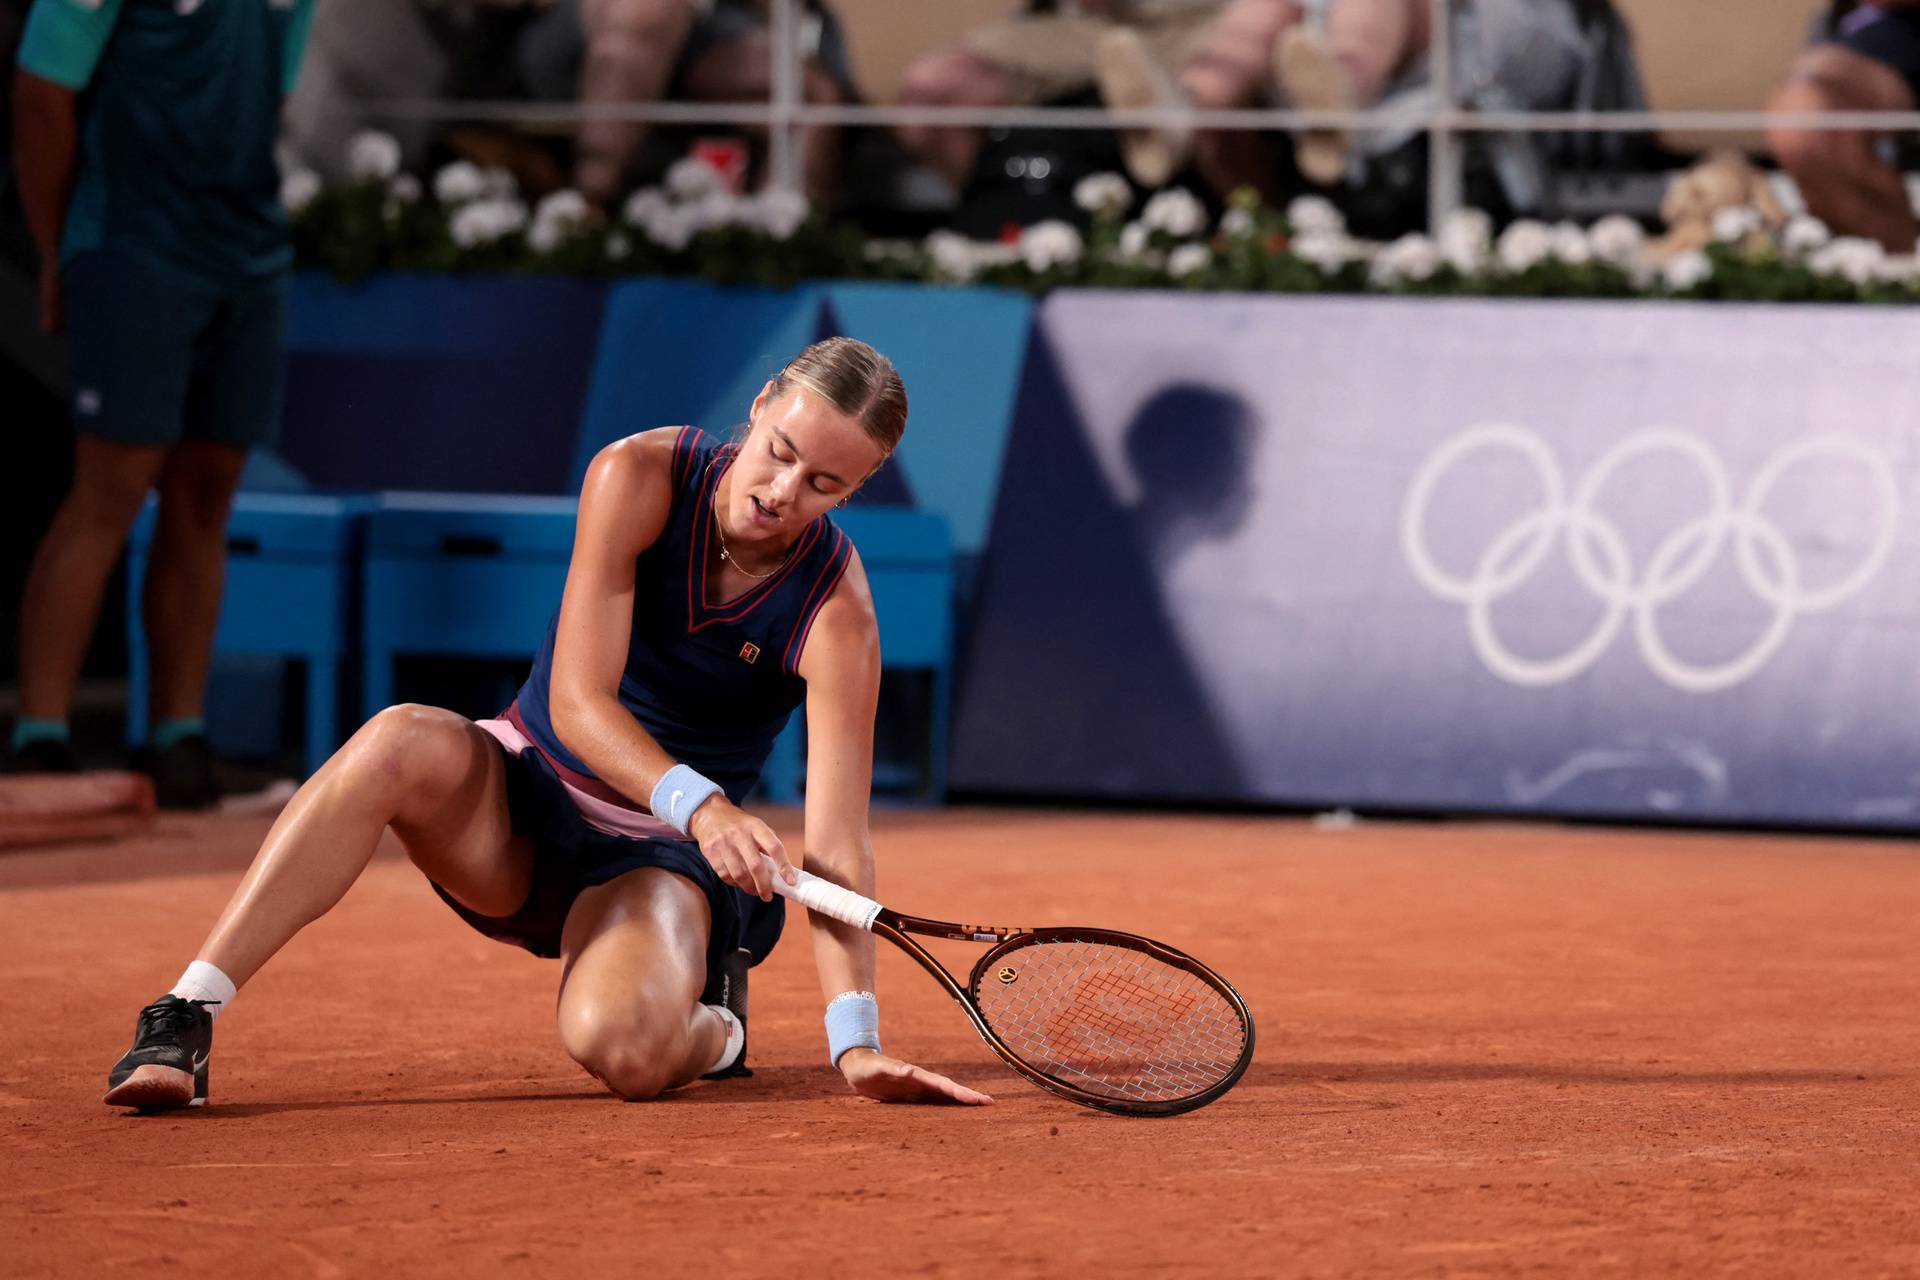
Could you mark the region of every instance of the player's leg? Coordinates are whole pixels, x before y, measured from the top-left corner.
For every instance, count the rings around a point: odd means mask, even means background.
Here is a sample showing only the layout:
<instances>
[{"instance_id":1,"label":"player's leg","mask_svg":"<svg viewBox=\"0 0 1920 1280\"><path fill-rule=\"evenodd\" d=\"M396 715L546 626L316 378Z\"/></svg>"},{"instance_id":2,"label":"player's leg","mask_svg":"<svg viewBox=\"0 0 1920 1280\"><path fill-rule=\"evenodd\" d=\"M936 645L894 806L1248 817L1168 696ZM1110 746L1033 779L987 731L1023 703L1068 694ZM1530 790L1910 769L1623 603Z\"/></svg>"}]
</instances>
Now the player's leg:
<instances>
[{"instance_id":1,"label":"player's leg","mask_svg":"<svg viewBox=\"0 0 1920 1280\"><path fill-rule=\"evenodd\" d=\"M453 712L403 704L376 715L301 788L273 825L257 856L174 993L142 1011L135 1047L110 1076L109 1103L154 1108L205 1101L205 1057L213 1018L223 1003L300 930L335 905L365 869L383 832L391 827L421 870L467 907L487 916L510 916L527 898L532 868L531 845L513 834L508 810L505 753L486 732Z\"/></svg>"},{"instance_id":2,"label":"player's leg","mask_svg":"<svg viewBox=\"0 0 1920 1280\"><path fill-rule=\"evenodd\" d=\"M1794 178L1809 210L1839 234L1871 237L1895 253L1911 253L1919 230L1900 173L1877 153L1878 136L1864 131L1818 130L1782 123L1767 130L1776 157ZM1914 111L1916 92L1894 66L1837 43L1809 49L1796 63L1787 83L1774 94L1768 106L1773 112L1874 111ZM1914 41L1915 69L1920 73L1920 36Z\"/></svg>"},{"instance_id":3,"label":"player's leg","mask_svg":"<svg viewBox=\"0 0 1920 1280\"><path fill-rule=\"evenodd\" d=\"M728 1042L729 1026L712 1008L701 1004L712 915L705 893L689 879L659 867L642 867L580 894L568 915L562 941L564 965L557 1020L563 1045L573 1059L624 1099L644 1099L692 1081L714 1068Z\"/></svg>"}]
</instances>

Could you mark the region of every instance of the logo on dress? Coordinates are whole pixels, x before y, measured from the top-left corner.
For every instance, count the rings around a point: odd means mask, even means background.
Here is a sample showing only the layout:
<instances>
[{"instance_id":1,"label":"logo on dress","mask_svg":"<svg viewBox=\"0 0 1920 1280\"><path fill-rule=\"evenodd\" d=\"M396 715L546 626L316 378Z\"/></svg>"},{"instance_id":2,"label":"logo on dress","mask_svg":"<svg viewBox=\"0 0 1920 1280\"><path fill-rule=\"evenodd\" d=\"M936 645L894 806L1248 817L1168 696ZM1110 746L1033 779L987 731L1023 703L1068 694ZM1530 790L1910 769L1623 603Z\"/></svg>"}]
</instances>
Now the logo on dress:
<instances>
[{"instance_id":1,"label":"logo on dress","mask_svg":"<svg viewBox=\"0 0 1920 1280\"><path fill-rule=\"evenodd\" d=\"M739 658L750 664L755 663L761 651L757 645L749 642L744 644L739 652Z\"/></svg>"}]
</instances>

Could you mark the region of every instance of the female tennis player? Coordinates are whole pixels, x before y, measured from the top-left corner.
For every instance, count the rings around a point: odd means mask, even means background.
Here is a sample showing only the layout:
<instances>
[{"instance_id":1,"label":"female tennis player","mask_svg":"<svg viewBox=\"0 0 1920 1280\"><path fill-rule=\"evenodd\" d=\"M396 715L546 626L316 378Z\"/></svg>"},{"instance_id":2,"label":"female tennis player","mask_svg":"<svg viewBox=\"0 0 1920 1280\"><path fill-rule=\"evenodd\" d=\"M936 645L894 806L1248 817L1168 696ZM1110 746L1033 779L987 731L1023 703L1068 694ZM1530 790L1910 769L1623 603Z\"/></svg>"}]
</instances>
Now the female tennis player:
<instances>
[{"instance_id":1,"label":"female tennis player","mask_svg":"<svg viewBox=\"0 0 1920 1280\"><path fill-rule=\"evenodd\" d=\"M586 473L564 597L524 686L501 718L477 723L435 707L395 706L375 716L303 786L276 822L235 894L178 985L139 1014L134 1046L111 1071L106 1103L146 1110L205 1104L213 1021L251 976L302 928L335 905L365 868L384 829L392 829L443 900L482 933L562 961L557 1023L566 1052L621 1098L644 1099L700 1078L745 1074L746 968L771 952L785 918L771 875L794 881L793 863L772 829L740 808L789 713L804 701L809 740L804 859L815 873L870 896L874 873L867 818L880 655L873 605L857 553L827 516L887 459L906 425L906 394L893 364L866 344L838 337L808 347L758 394L738 444L687 428L650 430L607 446ZM987 1103L987 1096L880 1052L872 934L812 916L831 1060L858 1093L881 1100Z\"/></svg>"}]
</instances>

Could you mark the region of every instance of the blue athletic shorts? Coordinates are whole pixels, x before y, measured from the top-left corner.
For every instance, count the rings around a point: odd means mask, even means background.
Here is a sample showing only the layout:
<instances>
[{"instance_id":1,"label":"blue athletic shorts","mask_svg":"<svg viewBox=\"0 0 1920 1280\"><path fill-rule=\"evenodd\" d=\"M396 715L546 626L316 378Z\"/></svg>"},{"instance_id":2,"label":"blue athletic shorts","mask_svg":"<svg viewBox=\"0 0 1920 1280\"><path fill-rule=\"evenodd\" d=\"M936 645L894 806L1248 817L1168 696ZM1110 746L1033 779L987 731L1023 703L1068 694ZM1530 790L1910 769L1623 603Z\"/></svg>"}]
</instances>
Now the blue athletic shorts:
<instances>
[{"instance_id":1,"label":"blue athletic shorts","mask_svg":"<svg viewBox=\"0 0 1920 1280\"><path fill-rule=\"evenodd\" d=\"M81 252L62 264L63 311L69 338L75 427L83 434L129 445L166 446L192 439L244 448L273 444L280 421L287 280L277 276L242 289L220 289L122 251L102 249Z\"/></svg>"},{"instance_id":2,"label":"blue athletic shorts","mask_svg":"<svg viewBox=\"0 0 1920 1280\"><path fill-rule=\"evenodd\" d=\"M528 837L534 845L534 868L528 897L522 906L508 917L487 917L466 907L436 884L435 891L462 919L483 934L545 958L559 958L563 924L574 901L582 891L643 867L661 867L692 881L707 897L713 926L707 949L708 973L717 972L718 961L742 946L750 952L753 965L764 960L778 940L784 923L785 901L777 895L770 904L722 882L693 841L628 837L603 832L587 823L557 775L536 749L511 752L503 746L510 819L515 835Z\"/></svg>"}]
</instances>

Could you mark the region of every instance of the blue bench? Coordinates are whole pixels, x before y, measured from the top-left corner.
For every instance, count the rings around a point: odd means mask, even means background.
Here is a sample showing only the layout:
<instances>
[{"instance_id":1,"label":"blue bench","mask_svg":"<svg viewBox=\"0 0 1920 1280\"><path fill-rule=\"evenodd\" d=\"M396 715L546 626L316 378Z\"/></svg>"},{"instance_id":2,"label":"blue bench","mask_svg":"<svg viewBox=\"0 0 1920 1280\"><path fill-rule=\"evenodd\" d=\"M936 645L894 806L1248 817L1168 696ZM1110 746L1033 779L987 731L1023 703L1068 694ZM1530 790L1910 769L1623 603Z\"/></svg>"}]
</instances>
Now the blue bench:
<instances>
[{"instance_id":1,"label":"blue bench","mask_svg":"<svg viewBox=\"0 0 1920 1280\"><path fill-rule=\"evenodd\" d=\"M361 640L364 663L362 710L367 718L394 702L394 664L401 655L438 655L530 659L540 646L546 626L561 597L572 544L577 503L571 498L422 493L379 494L367 516Z\"/></svg>"},{"instance_id":2,"label":"blue bench","mask_svg":"<svg viewBox=\"0 0 1920 1280\"><path fill-rule=\"evenodd\" d=\"M563 590L577 508L573 499L502 496L388 493L381 495L367 515L361 632L364 661L363 710L368 717L393 702L393 664L401 654L532 658ZM945 522L938 516L906 510L857 506L834 516L859 548L871 582L879 618L885 671L926 671L931 683L926 766L876 764L876 787L936 800L944 795L953 649L953 556ZM770 757L762 792L778 803L798 801L803 777L803 717L797 715Z\"/></svg>"},{"instance_id":3,"label":"blue bench","mask_svg":"<svg viewBox=\"0 0 1920 1280\"><path fill-rule=\"evenodd\" d=\"M308 771L316 769L340 743L339 705L342 671L353 646L353 612L357 601L358 517L367 504L358 498L243 492L237 496L228 524L228 552L221 611L214 641L214 652L296 659L305 663L304 761ZM150 681L148 648L142 623L141 592L155 531L157 504L150 499L132 529L128 551L129 742L146 740Z\"/></svg>"}]
</instances>

